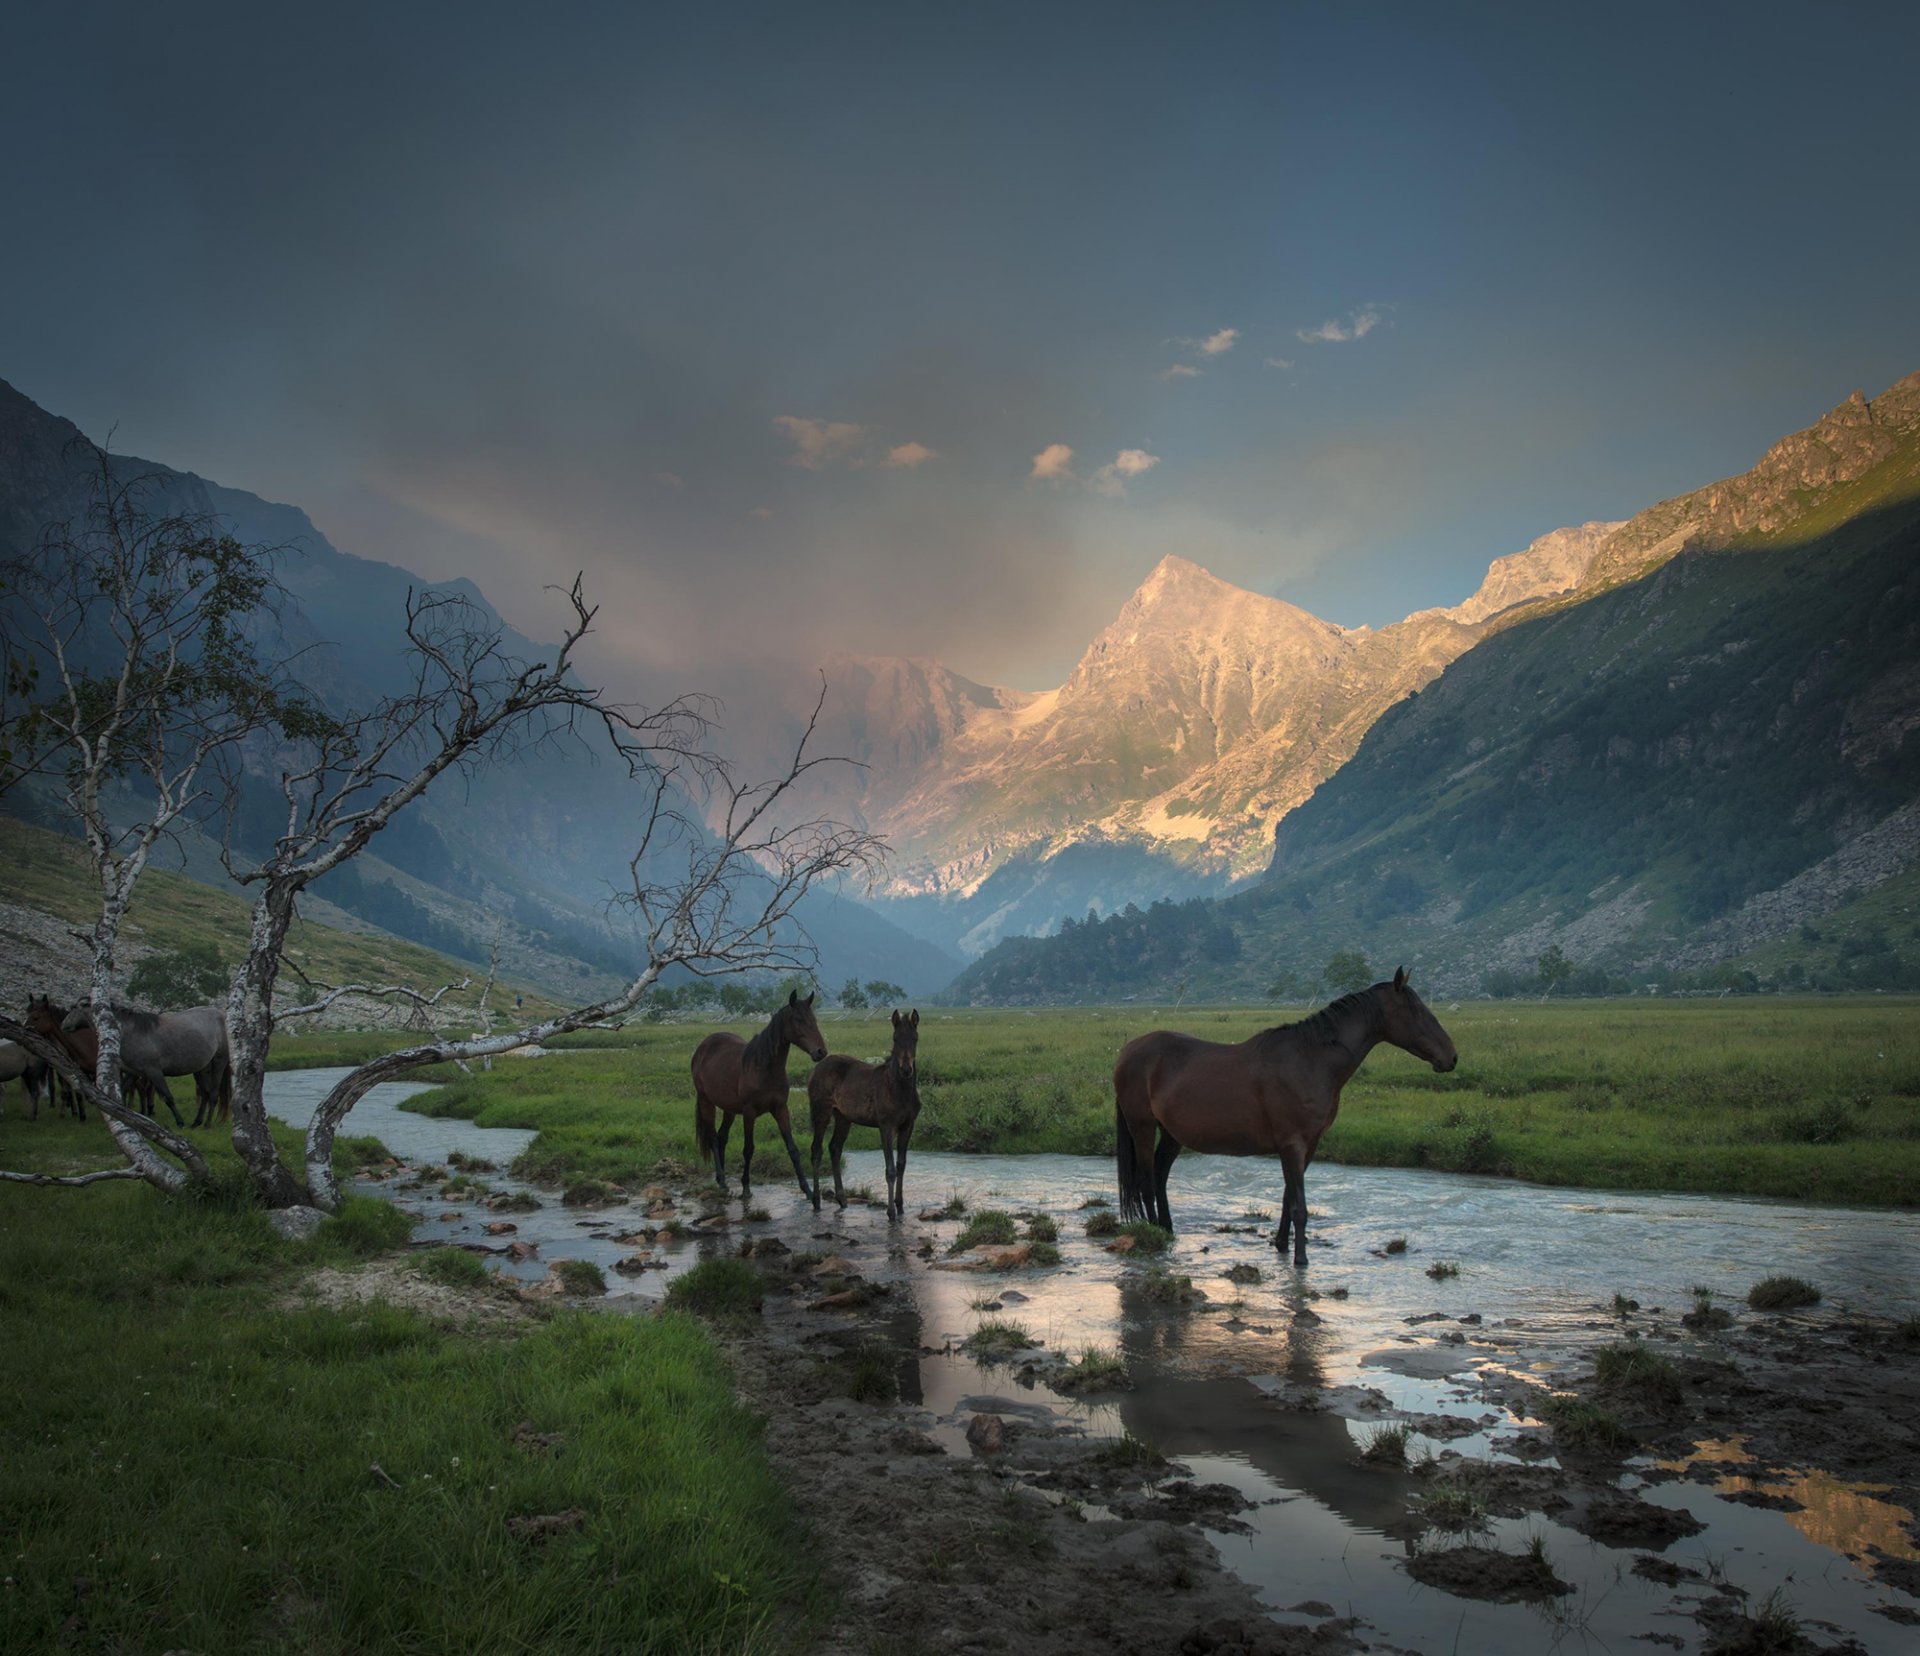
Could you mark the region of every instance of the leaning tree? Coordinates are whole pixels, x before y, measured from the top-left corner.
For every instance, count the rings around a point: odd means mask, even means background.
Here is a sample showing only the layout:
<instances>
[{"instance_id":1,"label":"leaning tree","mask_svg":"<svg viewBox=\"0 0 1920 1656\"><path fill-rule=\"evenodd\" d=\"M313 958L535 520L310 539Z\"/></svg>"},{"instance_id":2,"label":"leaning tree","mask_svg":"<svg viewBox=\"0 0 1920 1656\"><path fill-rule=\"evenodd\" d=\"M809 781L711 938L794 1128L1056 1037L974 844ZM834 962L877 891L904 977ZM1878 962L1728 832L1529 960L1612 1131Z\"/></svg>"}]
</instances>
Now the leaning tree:
<instances>
[{"instance_id":1,"label":"leaning tree","mask_svg":"<svg viewBox=\"0 0 1920 1656\"><path fill-rule=\"evenodd\" d=\"M796 784L825 759L809 753L821 702L781 774L743 783L713 751L709 701L689 696L649 710L624 706L579 679L575 661L595 617L578 578L561 594L568 613L561 641L543 661L516 656L499 620L457 593L410 592L403 617L405 686L360 707L324 711L245 651L237 681L249 693L183 720L178 699L151 713L148 749L176 757L144 774L138 825L118 835L136 849L114 863L92 949L95 1011L108 1007L101 1047L108 1045L115 940L134 884L154 843L194 810L222 812L231 831L239 798L275 794L271 842L248 851L229 830L222 851L230 877L254 891L248 938L225 1009L234 1071L233 1142L264 1204L338 1206L331 1151L341 1121L372 1086L434 1061L478 1059L630 1014L669 967L708 975L804 965L811 953L794 910L814 883L875 868L884 848L874 836L828 818L796 819L789 809ZM277 1022L317 1012L348 995L406 995L402 985L324 985L298 1006L275 1005L288 937L305 889L359 854L441 780L543 748L618 762L631 785L630 862L617 900L631 913L640 945L635 972L619 992L514 1028L461 1039L437 1034L353 1069L322 1102L308 1125L300 1173L285 1164L268 1126L263 1095L267 1048ZM98 698L99 686L151 672L151 658L222 661L246 635L241 619L276 600L270 552L221 540L223 564L253 572L252 600L215 599L209 583L182 589L176 628L130 632L122 611L140 602L138 584L91 615L90 646L104 664L75 674L69 703ZM105 1050L88 1096L110 1119L129 1166L110 1175L142 1177L168 1190L209 1175L195 1146L120 1105ZM45 751L84 774L99 744L73 716L47 723L39 696L13 702L13 752ZM164 541L195 529L141 517L102 454L101 475L125 522ZM64 1056L3 1016L0 1030L59 1062Z\"/></svg>"}]
</instances>

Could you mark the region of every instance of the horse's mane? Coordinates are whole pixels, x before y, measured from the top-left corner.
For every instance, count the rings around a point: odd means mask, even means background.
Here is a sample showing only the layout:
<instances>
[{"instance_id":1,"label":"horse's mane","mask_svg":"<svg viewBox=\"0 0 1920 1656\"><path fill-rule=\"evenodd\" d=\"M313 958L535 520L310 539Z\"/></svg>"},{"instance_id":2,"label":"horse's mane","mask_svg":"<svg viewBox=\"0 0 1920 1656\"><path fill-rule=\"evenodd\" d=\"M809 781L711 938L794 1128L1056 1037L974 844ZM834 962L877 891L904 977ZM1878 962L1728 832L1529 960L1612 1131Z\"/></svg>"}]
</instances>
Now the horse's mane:
<instances>
[{"instance_id":1,"label":"horse's mane","mask_svg":"<svg viewBox=\"0 0 1920 1656\"><path fill-rule=\"evenodd\" d=\"M1340 1027L1346 1015L1357 1010L1372 995L1370 987L1343 996L1295 1023L1275 1027L1270 1033L1296 1035L1301 1039L1331 1044L1340 1040Z\"/></svg>"},{"instance_id":2,"label":"horse's mane","mask_svg":"<svg viewBox=\"0 0 1920 1656\"><path fill-rule=\"evenodd\" d=\"M131 1028L144 1033L155 1028L160 1020L159 1015L145 1010L116 1004L114 1009L116 1017L123 1029Z\"/></svg>"},{"instance_id":3,"label":"horse's mane","mask_svg":"<svg viewBox=\"0 0 1920 1656\"><path fill-rule=\"evenodd\" d=\"M775 1031L780 1028L785 1008L776 1009L767 1025L746 1042L742 1058L743 1065L770 1070L775 1062L780 1041Z\"/></svg>"}]
</instances>

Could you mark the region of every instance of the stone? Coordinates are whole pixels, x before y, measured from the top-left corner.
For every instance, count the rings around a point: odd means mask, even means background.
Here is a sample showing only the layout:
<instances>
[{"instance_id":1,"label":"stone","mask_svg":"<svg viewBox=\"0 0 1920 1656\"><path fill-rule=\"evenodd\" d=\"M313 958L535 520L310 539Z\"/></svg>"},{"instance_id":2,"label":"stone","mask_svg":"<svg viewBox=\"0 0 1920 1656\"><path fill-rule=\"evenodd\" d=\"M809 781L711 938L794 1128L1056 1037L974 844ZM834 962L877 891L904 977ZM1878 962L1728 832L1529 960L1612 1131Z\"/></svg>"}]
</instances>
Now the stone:
<instances>
[{"instance_id":1,"label":"stone","mask_svg":"<svg viewBox=\"0 0 1920 1656\"><path fill-rule=\"evenodd\" d=\"M269 1225L276 1233L289 1240L300 1241L312 1240L329 1217L322 1209L308 1205L297 1205L270 1211L267 1216Z\"/></svg>"},{"instance_id":2,"label":"stone","mask_svg":"<svg viewBox=\"0 0 1920 1656\"><path fill-rule=\"evenodd\" d=\"M968 1442L978 1453L995 1454L1002 1452L1005 1446L1005 1422L996 1414L976 1413L968 1424L966 1436Z\"/></svg>"}]
</instances>

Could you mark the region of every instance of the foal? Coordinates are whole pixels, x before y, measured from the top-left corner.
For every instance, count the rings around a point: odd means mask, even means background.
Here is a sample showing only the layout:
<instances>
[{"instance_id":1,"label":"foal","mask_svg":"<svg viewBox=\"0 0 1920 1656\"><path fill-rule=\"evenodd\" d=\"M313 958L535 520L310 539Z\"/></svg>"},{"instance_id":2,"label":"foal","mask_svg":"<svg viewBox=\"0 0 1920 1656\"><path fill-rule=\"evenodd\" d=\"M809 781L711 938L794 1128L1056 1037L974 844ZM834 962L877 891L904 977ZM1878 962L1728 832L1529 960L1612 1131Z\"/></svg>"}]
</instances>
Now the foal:
<instances>
[{"instance_id":1,"label":"foal","mask_svg":"<svg viewBox=\"0 0 1920 1656\"><path fill-rule=\"evenodd\" d=\"M831 1154L836 1200L841 1209L848 1205L842 1182L842 1150L851 1127L856 1124L879 1128L887 1183L887 1217L904 1217L904 1169L909 1142L921 1105L917 1084L917 1034L919 1019L917 1008L905 1017L893 1011L893 1049L884 1064L869 1064L844 1055L828 1056L816 1065L808 1082L812 1126L813 1207L821 1207L821 1145L830 1119L833 1123Z\"/></svg>"}]
</instances>

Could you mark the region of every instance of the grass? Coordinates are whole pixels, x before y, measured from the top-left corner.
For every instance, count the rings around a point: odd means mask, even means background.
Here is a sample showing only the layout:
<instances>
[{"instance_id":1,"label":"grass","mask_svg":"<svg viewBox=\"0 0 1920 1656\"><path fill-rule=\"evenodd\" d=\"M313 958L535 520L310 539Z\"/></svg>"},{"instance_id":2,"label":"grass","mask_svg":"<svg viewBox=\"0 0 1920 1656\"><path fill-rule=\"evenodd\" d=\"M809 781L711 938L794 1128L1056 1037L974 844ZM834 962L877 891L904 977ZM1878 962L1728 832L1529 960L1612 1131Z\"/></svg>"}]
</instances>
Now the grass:
<instances>
[{"instance_id":1,"label":"grass","mask_svg":"<svg viewBox=\"0 0 1920 1656\"><path fill-rule=\"evenodd\" d=\"M578 1296L605 1294L607 1286L601 1267L590 1261L575 1259L561 1259L553 1262L551 1269L567 1294Z\"/></svg>"},{"instance_id":2,"label":"grass","mask_svg":"<svg viewBox=\"0 0 1920 1656\"><path fill-rule=\"evenodd\" d=\"M1049 1382L1054 1389L1070 1395L1125 1388L1129 1384L1126 1365L1115 1353L1096 1346L1087 1346L1072 1364L1052 1377Z\"/></svg>"},{"instance_id":3,"label":"grass","mask_svg":"<svg viewBox=\"0 0 1920 1656\"><path fill-rule=\"evenodd\" d=\"M1084 1223L1084 1234L1091 1239L1111 1238L1119 1234L1120 1222L1116 1214L1109 1210L1100 1210L1092 1213Z\"/></svg>"},{"instance_id":4,"label":"grass","mask_svg":"<svg viewBox=\"0 0 1920 1656\"><path fill-rule=\"evenodd\" d=\"M1141 1220L1121 1225L1118 1230L1118 1236L1131 1238L1133 1243L1132 1253L1154 1256L1165 1253L1172 1247L1173 1235L1162 1227L1149 1221Z\"/></svg>"},{"instance_id":5,"label":"grass","mask_svg":"<svg viewBox=\"0 0 1920 1656\"><path fill-rule=\"evenodd\" d=\"M1018 1351L1033 1348L1040 1343L1023 1324L1008 1319L985 1318L962 1343L965 1349L977 1356L988 1358L1006 1356Z\"/></svg>"},{"instance_id":6,"label":"grass","mask_svg":"<svg viewBox=\"0 0 1920 1656\"><path fill-rule=\"evenodd\" d=\"M484 1287L492 1280L492 1274L481 1258L459 1247L438 1247L420 1256L414 1263L416 1273L426 1279L454 1288L477 1289Z\"/></svg>"},{"instance_id":7,"label":"grass","mask_svg":"<svg viewBox=\"0 0 1920 1656\"><path fill-rule=\"evenodd\" d=\"M1402 1255L1408 1251L1408 1239L1402 1235L1387 1240L1383 1250L1386 1255Z\"/></svg>"},{"instance_id":8,"label":"grass","mask_svg":"<svg viewBox=\"0 0 1920 1656\"><path fill-rule=\"evenodd\" d=\"M1341 1113L1319 1147L1321 1161L1505 1172L1548 1184L1758 1195L1861 1205L1920 1207L1920 1024L1913 996L1469 1004L1442 1012L1462 1054L1458 1069L1442 1076L1392 1048L1377 1049L1346 1089ZM1170 1022L1211 1039L1240 1040L1271 1017L1258 1008L1169 1010L1134 1006L1033 1012L954 1010L925 1020L920 1057L923 1111L915 1149L1112 1154L1111 1062L1124 1039ZM411 1103L426 1113L536 1129L539 1136L513 1169L523 1177L644 1182L661 1160L688 1162L695 1154L687 1060L711 1024L643 1025L557 1041L562 1056L460 1076ZM1848 1114L1845 1134L1810 1142L1787 1122L1838 1101ZM777 1141L763 1128L755 1175L769 1184L792 1178ZM855 1129L855 1148L878 1143L871 1129ZM749 1035L758 1022L727 1025ZM1605 1094L1607 1109L1583 1107Z\"/></svg>"},{"instance_id":9,"label":"grass","mask_svg":"<svg viewBox=\"0 0 1920 1656\"><path fill-rule=\"evenodd\" d=\"M1441 1260L1435 1262L1427 1268L1425 1274L1436 1281L1459 1277L1460 1267L1456 1261Z\"/></svg>"},{"instance_id":10,"label":"grass","mask_svg":"<svg viewBox=\"0 0 1920 1656\"><path fill-rule=\"evenodd\" d=\"M382 1301L336 1309L302 1304L294 1290L316 1263L347 1264L406 1233L406 1221L383 1203L354 1204L308 1245L279 1239L222 1166L222 1182L202 1200L171 1199L135 1183L78 1190L0 1189L0 1390L10 1397L0 1511L10 1583L0 1599L0 1648L340 1652L355 1650L766 1650L784 1646L813 1601L805 1542L721 1355L694 1321L677 1313L637 1320L562 1312L511 1337L451 1331ZM536 1544L513 1539L509 1518L584 1511L581 1528ZM564 1454L530 1457L512 1439L519 1422L566 1434ZM12 1161L61 1162L59 1131L10 1143Z\"/></svg>"},{"instance_id":11,"label":"grass","mask_svg":"<svg viewBox=\"0 0 1920 1656\"><path fill-rule=\"evenodd\" d=\"M1018 1240L1016 1222L1011 1214L999 1209L984 1209L973 1214L947 1250L953 1255L981 1245L1011 1245Z\"/></svg>"},{"instance_id":12,"label":"grass","mask_svg":"<svg viewBox=\"0 0 1920 1656\"><path fill-rule=\"evenodd\" d=\"M1748 1291L1747 1302L1751 1308L1765 1310L1793 1309L1817 1303L1821 1299L1820 1290L1804 1280L1790 1275L1775 1275L1758 1282Z\"/></svg>"},{"instance_id":13,"label":"grass","mask_svg":"<svg viewBox=\"0 0 1920 1656\"><path fill-rule=\"evenodd\" d=\"M1679 1371L1671 1361L1635 1340L1601 1349L1595 1356L1595 1381L1597 1388L1612 1397L1631 1401L1643 1408L1664 1410L1676 1407L1684 1400L1684 1389Z\"/></svg>"},{"instance_id":14,"label":"grass","mask_svg":"<svg viewBox=\"0 0 1920 1656\"><path fill-rule=\"evenodd\" d=\"M1556 1442L1561 1448L1581 1452L1603 1453L1617 1451L1629 1445L1631 1440L1615 1415L1599 1405L1569 1394L1555 1394L1546 1398L1539 1406L1539 1414L1553 1429Z\"/></svg>"},{"instance_id":15,"label":"grass","mask_svg":"<svg viewBox=\"0 0 1920 1656\"><path fill-rule=\"evenodd\" d=\"M1026 1216L1026 1235L1029 1240L1042 1243L1057 1243L1059 1234L1058 1225L1054 1219L1046 1214L1036 1213Z\"/></svg>"},{"instance_id":16,"label":"grass","mask_svg":"<svg viewBox=\"0 0 1920 1656\"><path fill-rule=\"evenodd\" d=\"M1365 1438L1362 1459L1376 1464L1405 1467L1407 1458L1406 1451L1409 1434L1406 1427L1389 1425L1376 1428Z\"/></svg>"},{"instance_id":17,"label":"grass","mask_svg":"<svg viewBox=\"0 0 1920 1656\"><path fill-rule=\"evenodd\" d=\"M1467 1533L1488 1527L1485 1500L1475 1492L1457 1484L1444 1483L1435 1486L1422 1497L1419 1509L1421 1518L1431 1527L1450 1533Z\"/></svg>"},{"instance_id":18,"label":"grass","mask_svg":"<svg viewBox=\"0 0 1920 1656\"><path fill-rule=\"evenodd\" d=\"M1122 1290L1129 1296L1156 1303L1184 1306L1204 1301L1205 1296L1195 1288L1190 1276L1171 1272L1156 1264L1145 1272L1133 1274L1122 1282Z\"/></svg>"},{"instance_id":19,"label":"grass","mask_svg":"<svg viewBox=\"0 0 1920 1656\"><path fill-rule=\"evenodd\" d=\"M760 1314L764 1291L760 1276L751 1266L735 1258L719 1257L704 1261L674 1280L665 1296L670 1306L711 1316L734 1317Z\"/></svg>"},{"instance_id":20,"label":"grass","mask_svg":"<svg viewBox=\"0 0 1920 1656\"><path fill-rule=\"evenodd\" d=\"M1166 1457L1160 1450L1149 1442L1124 1429L1121 1435L1104 1445L1089 1458L1104 1466L1155 1469L1166 1465Z\"/></svg>"}]
</instances>

